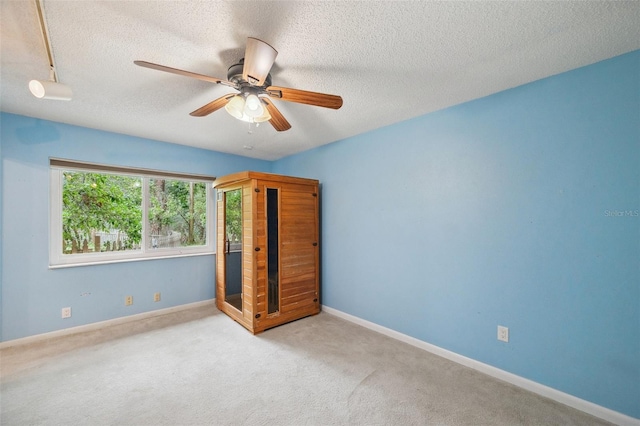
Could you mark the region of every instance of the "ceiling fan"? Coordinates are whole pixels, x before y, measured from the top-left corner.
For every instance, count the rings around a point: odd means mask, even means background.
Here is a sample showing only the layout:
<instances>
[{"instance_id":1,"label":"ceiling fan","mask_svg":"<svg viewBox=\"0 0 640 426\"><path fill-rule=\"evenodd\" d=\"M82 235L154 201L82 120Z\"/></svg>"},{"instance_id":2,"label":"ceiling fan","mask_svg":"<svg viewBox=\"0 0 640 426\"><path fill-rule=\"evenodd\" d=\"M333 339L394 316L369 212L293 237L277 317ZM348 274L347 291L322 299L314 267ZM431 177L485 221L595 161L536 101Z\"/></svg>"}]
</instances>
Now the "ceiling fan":
<instances>
[{"instance_id":1,"label":"ceiling fan","mask_svg":"<svg viewBox=\"0 0 640 426\"><path fill-rule=\"evenodd\" d=\"M328 108L339 109L343 102L340 96L307 91L271 85L271 77L270 72L278 52L270 45L258 39L249 37L247 43L244 58L237 63L229 67L226 80L143 61L133 61L136 65L148 68L180 75L227 86L239 90L239 94L229 93L191 112L190 116L203 117L223 107L228 113L238 119L252 123L259 123L267 121L278 131L286 131L292 127L276 107L270 98L291 102L318 106Z\"/></svg>"}]
</instances>

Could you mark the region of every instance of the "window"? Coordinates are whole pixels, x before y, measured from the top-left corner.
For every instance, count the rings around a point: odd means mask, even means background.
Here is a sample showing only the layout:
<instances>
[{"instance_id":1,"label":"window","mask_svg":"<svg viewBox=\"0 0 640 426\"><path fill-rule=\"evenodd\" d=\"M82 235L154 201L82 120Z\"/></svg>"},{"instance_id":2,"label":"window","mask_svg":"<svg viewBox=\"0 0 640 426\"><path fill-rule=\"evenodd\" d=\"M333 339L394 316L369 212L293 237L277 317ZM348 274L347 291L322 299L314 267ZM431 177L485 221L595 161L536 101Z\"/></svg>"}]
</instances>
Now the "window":
<instances>
[{"instance_id":1,"label":"window","mask_svg":"<svg viewBox=\"0 0 640 426\"><path fill-rule=\"evenodd\" d=\"M213 253L213 231L211 185L214 178L192 175L80 163L67 160L50 159L51 190L50 267L57 267L110 262Z\"/></svg>"}]
</instances>

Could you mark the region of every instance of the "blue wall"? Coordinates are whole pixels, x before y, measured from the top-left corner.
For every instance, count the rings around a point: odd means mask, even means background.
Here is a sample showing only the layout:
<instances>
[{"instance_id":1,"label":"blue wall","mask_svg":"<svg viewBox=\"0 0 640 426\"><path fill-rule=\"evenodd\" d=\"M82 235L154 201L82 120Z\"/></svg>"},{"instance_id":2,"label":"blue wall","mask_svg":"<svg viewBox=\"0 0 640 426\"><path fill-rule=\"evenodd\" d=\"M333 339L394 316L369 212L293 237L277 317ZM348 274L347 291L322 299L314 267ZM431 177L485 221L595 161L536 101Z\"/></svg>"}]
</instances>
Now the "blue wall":
<instances>
[{"instance_id":1,"label":"blue wall","mask_svg":"<svg viewBox=\"0 0 640 426\"><path fill-rule=\"evenodd\" d=\"M3 302L2 295L3 271L3 244L4 240L3 225L3 188L2 190L4 179L3 171L2 150L2 143L1 132L0 135L0 341L2 341L2 330L3 328L2 311ZM0 122L0 132L2 127ZM0 118L1 121L1 115Z\"/></svg>"},{"instance_id":2,"label":"blue wall","mask_svg":"<svg viewBox=\"0 0 640 426\"><path fill-rule=\"evenodd\" d=\"M322 298L323 304L640 419L640 80L640 52L635 52L335 143L275 162L274 172L316 178L322 182ZM510 327L510 343L496 341L498 324Z\"/></svg>"},{"instance_id":3,"label":"blue wall","mask_svg":"<svg viewBox=\"0 0 640 426\"><path fill-rule=\"evenodd\" d=\"M154 260L48 270L49 200L49 158L54 157L99 163L219 176L242 170L270 171L271 163L263 161L181 146L2 113L0 117L1 131L1 170L2 270L2 341L9 340L56 330L209 299L215 296L215 281L214 255ZM72 318L61 320L61 307L72 306ZM133 306L124 306L125 295L134 295ZM153 302L153 292L162 292L162 302Z\"/></svg>"}]
</instances>

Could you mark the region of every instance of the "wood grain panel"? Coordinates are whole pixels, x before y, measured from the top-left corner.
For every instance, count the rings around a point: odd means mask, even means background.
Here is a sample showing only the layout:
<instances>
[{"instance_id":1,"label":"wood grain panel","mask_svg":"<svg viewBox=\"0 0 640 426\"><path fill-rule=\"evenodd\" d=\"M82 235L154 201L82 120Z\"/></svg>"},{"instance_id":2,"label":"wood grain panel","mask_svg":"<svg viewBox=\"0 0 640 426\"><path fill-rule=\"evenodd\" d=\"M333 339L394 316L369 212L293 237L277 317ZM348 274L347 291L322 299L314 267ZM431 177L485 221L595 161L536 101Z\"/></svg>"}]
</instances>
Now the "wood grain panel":
<instances>
[{"instance_id":1,"label":"wood grain panel","mask_svg":"<svg viewBox=\"0 0 640 426\"><path fill-rule=\"evenodd\" d=\"M267 249L267 235L265 219L265 198L264 189L260 182L253 181L253 194L255 202L253 211L254 229L254 234L256 238L254 242L254 248L261 249L255 255L257 260L255 274L257 284L255 291L256 314L259 314L261 318L267 316ZM254 318L254 328L257 323L260 318Z\"/></svg>"},{"instance_id":2,"label":"wood grain panel","mask_svg":"<svg viewBox=\"0 0 640 426\"><path fill-rule=\"evenodd\" d=\"M298 309L303 305L312 305L317 297L317 261L316 257L317 247L312 246L317 240L317 199L307 186L306 191L298 186L288 185L282 189L282 203L281 256L282 269L281 278L281 309L283 313Z\"/></svg>"},{"instance_id":3,"label":"wood grain panel","mask_svg":"<svg viewBox=\"0 0 640 426\"><path fill-rule=\"evenodd\" d=\"M282 279L282 291L285 292L291 288L295 288L299 286L305 286L310 283L314 285L316 276L314 271L310 271L305 274L296 275L295 277L290 277Z\"/></svg>"},{"instance_id":4,"label":"wood grain panel","mask_svg":"<svg viewBox=\"0 0 640 426\"><path fill-rule=\"evenodd\" d=\"M315 297L315 292L316 291L312 290L311 291L301 292L299 292L291 296L282 299L283 305L290 305L298 303L302 301L310 299L313 300Z\"/></svg>"},{"instance_id":5,"label":"wood grain panel","mask_svg":"<svg viewBox=\"0 0 640 426\"><path fill-rule=\"evenodd\" d=\"M224 201L217 201L217 209L216 240L216 304L219 310L221 308L224 298L225 265L223 260L225 248L225 240L224 236L225 232L224 220L225 222L224 211Z\"/></svg>"},{"instance_id":6,"label":"wood grain panel","mask_svg":"<svg viewBox=\"0 0 640 426\"><path fill-rule=\"evenodd\" d=\"M284 183L305 186L308 188L313 187L317 190L318 181L313 179L294 177L261 172L249 171L243 171L217 178L212 185L216 188L223 186L227 187L232 184L254 179L264 181L278 185ZM303 192L305 189L301 189Z\"/></svg>"},{"instance_id":7,"label":"wood grain panel","mask_svg":"<svg viewBox=\"0 0 640 426\"><path fill-rule=\"evenodd\" d=\"M283 290L281 296L283 300L299 294L310 292L315 292L315 281L312 279L308 279L310 280L296 282L294 286L293 284L287 286L285 290Z\"/></svg>"},{"instance_id":8,"label":"wood grain panel","mask_svg":"<svg viewBox=\"0 0 640 426\"><path fill-rule=\"evenodd\" d=\"M246 322L246 326L252 326L255 306L254 301L254 291L255 283L253 271L254 257L253 251L250 248L253 241L253 221L250 220L253 208L253 201L250 182L244 182L242 185L242 219L243 259L243 269L242 274L243 278L243 317Z\"/></svg>"}]
</instances>

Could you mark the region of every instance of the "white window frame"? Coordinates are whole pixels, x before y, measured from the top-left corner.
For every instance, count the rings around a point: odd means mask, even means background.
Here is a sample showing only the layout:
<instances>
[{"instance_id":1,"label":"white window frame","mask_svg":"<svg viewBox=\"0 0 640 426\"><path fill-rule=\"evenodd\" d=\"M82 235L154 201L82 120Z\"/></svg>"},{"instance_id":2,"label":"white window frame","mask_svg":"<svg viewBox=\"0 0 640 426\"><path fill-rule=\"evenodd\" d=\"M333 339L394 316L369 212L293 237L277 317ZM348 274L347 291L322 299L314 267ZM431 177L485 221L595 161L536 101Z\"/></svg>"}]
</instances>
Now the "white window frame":
<instances>
[{"instance_id":1,"label":"white window frame","mask_svg":"<svg viewBox=\"0 0 640 426\"><path fill-rule=\"evenodd\" d=\"M103 165L51 158L50 163L50 190L49 263L49 269L112 263L191 256L210 255L215 254L214 227L215 222L214 213L214 192L212 184L216 177L167 172L145 169ZM69 170L82 172L115 174L142 178L142 231L141 248L137 250L117 251L107 252L62 254L62 210L63 172ZM206 235L207 245L170 248L148 248L147 236L149 232L148 210L149 206L149 180L158 178L196 182L203 182L207 184L206 214L207 218Z\"/></svg>"}]
</instances>

